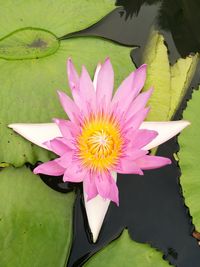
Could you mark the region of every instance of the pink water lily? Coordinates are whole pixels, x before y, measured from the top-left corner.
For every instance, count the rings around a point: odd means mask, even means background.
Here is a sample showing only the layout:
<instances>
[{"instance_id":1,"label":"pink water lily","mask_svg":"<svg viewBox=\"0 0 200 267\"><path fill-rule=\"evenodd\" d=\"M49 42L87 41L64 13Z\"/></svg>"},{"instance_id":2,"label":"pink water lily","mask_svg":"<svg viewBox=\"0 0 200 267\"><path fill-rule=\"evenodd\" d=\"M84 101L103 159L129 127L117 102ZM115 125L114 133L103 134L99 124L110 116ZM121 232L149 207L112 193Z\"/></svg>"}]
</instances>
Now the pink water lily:
<instances>
[{"instance_id":1,"label":"pink water lily","mask_svg":"<svg viewBox=\"0 0 200 267\"><path fill-rule=\"evenodd\" d=\"M141 93L146 77L146 70L147 66L143 65L127 77L118 88L115 94L113 94L114 78L114 73L110 60L106 59L104 63L98 65L94 77L93 82L84 66L82 70L80 77L74 67L70 58L67 63L67 73L73 99L59 90L58 95L61 103L69 119L54 119L54 123L40 124L13 124L8 126L34 143L50 150L60 156L54 160L41 164L33 170L36 175L40 173L55 176L63 175L63 181L68 182L83 182L86 211L95 241L97 237L110 201L114 201L119 206L119 195L116 183L116 173L143 175L143 170L148 170L162 167L171 163L170 159L163 157L149 155L149 149L150 149L166 141L178 133L190 123L185 121L171 122L144 122L150 110L146 105L154 89ZM93 215L96 211L96 217ZM96 226L98 220L98 226Z\"/></svg>"},{"instance_id":2,"label":"pink water lily","mask_svg":"<svg viewBox=\"0 0 200 267\"><path fill-rule=\"evenodd\" d=\"M96 92L92 81L85 67L82 68L81 76L79 77L70 59L68 62L68 73L69 83L73 96L73 100L63 92L58 92L59 97L62 105L70 120L54 119L62 134L62 137L56 138L45 143L59 158L49 162L40 165L34 169L35 175L39 173L56 176L63 175L64 182L83 182L89 200L93 198L98 194L105 199L110 199L119 205L118 189L111 173L113 171L120 173L129 173L142 175L144 170L159 168L172 162L167 158L148 155L148 150L143 148L159 134L155 131L146 129L138 129L146 117L150 109L145 107L148 100L152 93L152 89L144 93L139 94L144 85L146 77L146 65L143 65L138 69L127 77L113 96L114 75L112 66L108 58L99 70L98 67L98 74L96 78Z\"/></svg>"}]
</instances>

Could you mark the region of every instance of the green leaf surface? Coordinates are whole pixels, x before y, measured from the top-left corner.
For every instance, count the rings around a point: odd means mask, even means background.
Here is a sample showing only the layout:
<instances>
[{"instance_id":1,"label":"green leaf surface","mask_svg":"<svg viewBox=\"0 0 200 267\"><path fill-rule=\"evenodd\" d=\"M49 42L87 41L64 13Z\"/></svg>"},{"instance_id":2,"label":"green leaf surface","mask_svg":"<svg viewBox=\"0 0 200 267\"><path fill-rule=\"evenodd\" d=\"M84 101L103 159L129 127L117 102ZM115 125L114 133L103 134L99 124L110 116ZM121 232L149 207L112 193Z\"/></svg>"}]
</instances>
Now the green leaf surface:
<instances>
[{"instance_id":1,"label":"green leaf surface","mask_svg":"<svg viewBox=\"0 0 200 267\"><path fill-rule=\"evenodd\" d=\"M58 50L60 43L56 36L49 32L48 31L35 28L25 28L16 31L6 36L0 40L0 58L11 60L14 59L22 60L20 59L31 59L44 57L50 55L54 53Z\"/></svg>"},{"instance_id":2,"label":"green leaf surface","mask_svg":"<svg viewBox=\"0 0 200 267\"><path fill-rule=\"evenodd\" d=\"M189 208L193 219L193 222L199 232L200 230L200 200L199 202L200 194L200 166L199 168L200 148L199 144L200 136L200 122L199 118L200 106L200 91L195 91L193 94L192 99L188 102L188 106L184 112L183 118L191 122L191 126L184 130L179 137L180 152L179 153L180 162L179 162L181 169L182 174L180 180L181 178L181 183L186 204Z\"/></svg>"},{"instance_id":3,"label":"green leaf surface","mask_svg":"<svg viewBox=\"0 0 200 267\"><path fill-rule=\"evenodd\" d=\"M123 266L130 267L134 266L135 267L153 267L157 266L161 267L170 266L167 262L162 259L162 254L146 244L142 244L132 241L126 229L119 238L112 242L106 247L102 250L93 256L84 266L87 267L97 267L95 266L102 267L106 266L113 267L119 267Z\"/></svg>"},{"instance_id":4,"label":"green leaf surface","mask_svg":"<svg viewBox=\"0 0 200 267\"><path fill-rule=\"evenodd\" d=\"M146 47L146 49L144 53L144 57L143 61L147 64L148 68L147 69L147 79L144 90L148 90L151 87L155 88L152 97L150 98L149 105L151 108L148 118L148 120L161 120L165 121L167 117L170 104L170 90L171 86L170 75L170 68L166 46L164 44L164 38L160 35L156 33L153 33L150 38L149 42Z\"/></svg>"},{"instance_id":5,"label":"green leaf surface","mask_svg":"<svg viewBox=\"0 0 200 267\"><path fill-rule=\"evenodd\" d=\"M164 121L169 120L173 117L192 79L199 59L197 55L188 57L184 59L179 59L172 67L169 62L167 47L164 45L164 40L163 36L153 31L150 37L149 41L146 46L143 57L143 62L148 65L147 74L147 80L145 85L144 92L153 86L154 90L152 97L150 98L149 105L151 108L148 118L148 120L157 121Z\"/></svg>"},{"instance_id":6,"label":"green leaf surface","mask_svg":"<svg viewBox=\"0 0 200 267\"><path fill-rule=\"evenodd\" d=\"M33 174L30 170L25 167L17 169L10 167L0 171L0 194L1 198L0 205L0 266L5 267L64 267L69 251L69 247L71 240L72 220L72 208L74 200L74 193L62 194L54 191L44 184L39 177Z\"/></svg>"},{"instance_id":7,"label":"green leaf surface","mask_svg":"<svg viewBox=\"0 0 200 267\"><path fill-rule=\"evenodd\" d=\"M169 112L168 116L169 120L174 114L177 109L181 103L181 101L183 98L188 88L189 87L195 72L199 59L198 53L194 56L188 56L187 58L183 59L182 58L178 60L176 64L174 64L171 68L171 103Z\"/></svg>"},{"instance_id":8,"label":"green leaf surface","mask_svg":"<svg viewBox=\"0 0 200 267\"><path fill-rule=\"evenodd\" d=\"M13 2L13 0L0 0L0 26L1 24L0 33L0 39L12 32L22 28L29 27L40 28L49 31L53 33L58 37L60 37L71 32L80 30L85 28L95 23L109 12L115 8L115 0L75 0L28 0L18 0L17 2Z\"/></svg>"},{"instance_id":9,"label":"green leaf surface","mask_svg":"<svg viewBox=\"0 0 200 267\"><path fill-rule=\"evenodd\" d=\"M107 56L110 57L114 67L115 73L116 86L135 68L129 56L130 48L123 47L101 39L85 37L83 38L69 39L60 43L60 46L56 53L50 56L37 59L27 60L8 60L0 59L0 140L0 162L5 162L13 164L15 166L20 166L27 162L34 163L38 161L46 161L52 158L52 154L40 148L33 145L16 134L11 130L7 128L8 124L16 122L32 123L51 122L52 118L65 118L66 116L63 111L57 97L56 90L59 89L69 93L69 90L66 75L66 59L71 56L75 64L80 72L81 64L85 64L92 76L96 66L99 61L104 61Z\"/></svg>"}]
</instances>

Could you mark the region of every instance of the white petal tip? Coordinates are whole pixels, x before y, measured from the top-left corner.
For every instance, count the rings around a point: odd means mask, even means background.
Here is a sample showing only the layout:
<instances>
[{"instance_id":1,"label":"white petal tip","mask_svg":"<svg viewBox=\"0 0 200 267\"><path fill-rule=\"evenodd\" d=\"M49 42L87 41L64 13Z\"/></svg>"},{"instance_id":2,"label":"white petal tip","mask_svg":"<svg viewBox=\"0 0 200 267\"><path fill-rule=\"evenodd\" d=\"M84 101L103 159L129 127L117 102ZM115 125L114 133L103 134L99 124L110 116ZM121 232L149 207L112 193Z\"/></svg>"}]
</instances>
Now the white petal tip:
<instances>
[{"instance_id":1,"label":"white petal tip","mask_svg":"<svg viewBox=\"0 0 200 267\"><path fill-rule=\"evenodd\" d=\"M158 132L158 136L142 149L149 150L160 145L175 136L188 126L190 125L190 122L185 120L180 120L178 121L158 122L145 122L141 125L140 129L144 129L153 130Z\"/></svg>"},{"instance_id":2,"label":"white petal tip","mask_svg":"<svg viewBox=\"0 0 200 267\"><path fill-rule=\"evenodd\" d=\"M33 124L19 123L15 123L13 124L9 124L8 127L12 129L17 133L24 137L24 138L37 145L46 149L49 149L43 144L47 141L54 139L54 138L62 136L58 127L55 123L49 123Z\"/></svg>"},{"instance_id":3,"label":"white petal tip","mask_svg":"<svg viewBox=\"0 0 200 267\"><path fill-rule=\"evenodd\" d=\"M92 235L92 239L93 243L97 242L98 237L103 223L105 217L109 206L110 204L110 200L106 200L102 198L102 197L98 195L94 198L88 201L87 200L87 194L84 189L84 198L85 206L88 222ZM114 178L116 182L117 177L117 173L113 172L112 171L113 180Z\"/></svg>"}]
</instances>

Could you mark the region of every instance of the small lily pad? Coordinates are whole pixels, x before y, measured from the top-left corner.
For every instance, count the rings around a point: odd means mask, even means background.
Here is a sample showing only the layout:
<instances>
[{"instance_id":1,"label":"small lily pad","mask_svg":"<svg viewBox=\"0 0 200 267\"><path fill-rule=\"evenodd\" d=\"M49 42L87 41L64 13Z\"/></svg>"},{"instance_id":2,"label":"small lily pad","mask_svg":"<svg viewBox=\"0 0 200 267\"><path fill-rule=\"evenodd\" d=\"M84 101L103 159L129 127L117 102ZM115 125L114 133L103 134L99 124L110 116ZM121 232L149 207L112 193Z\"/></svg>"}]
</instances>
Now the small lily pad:
<instances>
[{"instance_id":1,"label":"small lily pad","mask_svg":"<svg viewBox=\"0 0 200 267\"><path fill-rule=\"evenodd\" d=\"M16 60L23 59L35 59L51 55L57 51L60 43L56 36L49 32L41 29L33 28L25 28L16 31L12 33L0 40L0 58L11 60L12 59Z\"/></svg>"}]
</instances>

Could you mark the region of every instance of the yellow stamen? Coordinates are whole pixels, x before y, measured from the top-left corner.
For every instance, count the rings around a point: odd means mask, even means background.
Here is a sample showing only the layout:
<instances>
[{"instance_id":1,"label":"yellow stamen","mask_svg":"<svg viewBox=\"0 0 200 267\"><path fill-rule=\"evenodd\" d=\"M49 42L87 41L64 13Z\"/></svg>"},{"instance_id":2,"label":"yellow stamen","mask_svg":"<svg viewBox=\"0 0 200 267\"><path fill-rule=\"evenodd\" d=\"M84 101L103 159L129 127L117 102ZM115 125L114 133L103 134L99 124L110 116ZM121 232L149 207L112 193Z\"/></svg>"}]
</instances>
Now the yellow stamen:
<instances>
[{"instance_id":1,"label":"yellow stamen","mask_svg":"<svg viewBox=\"0 0 200 267\"><path fill-rule=\"evenodd\" d=\"M101 115L91 117L89 120L86 120L82 129L82 132L78 138L79 157L82 161L83 165L95 171L101 171L112 168L117 164L121 151L123 142L121 134L119 125L116 119L111 116L107 117L101 114Z\"/></svg>"}]
</instances>

